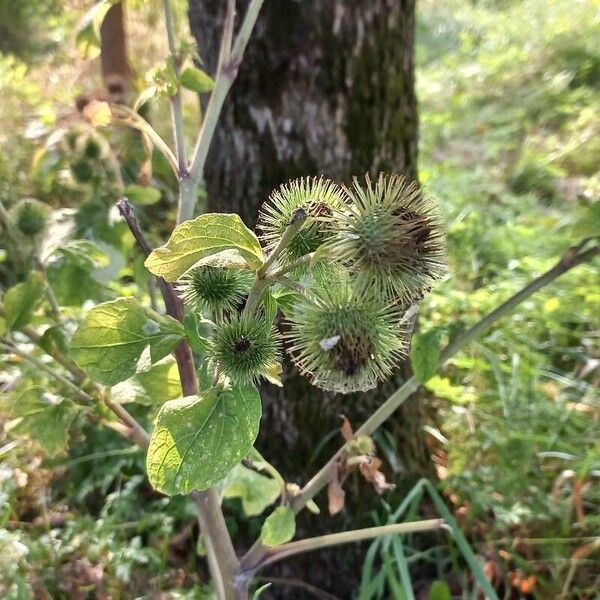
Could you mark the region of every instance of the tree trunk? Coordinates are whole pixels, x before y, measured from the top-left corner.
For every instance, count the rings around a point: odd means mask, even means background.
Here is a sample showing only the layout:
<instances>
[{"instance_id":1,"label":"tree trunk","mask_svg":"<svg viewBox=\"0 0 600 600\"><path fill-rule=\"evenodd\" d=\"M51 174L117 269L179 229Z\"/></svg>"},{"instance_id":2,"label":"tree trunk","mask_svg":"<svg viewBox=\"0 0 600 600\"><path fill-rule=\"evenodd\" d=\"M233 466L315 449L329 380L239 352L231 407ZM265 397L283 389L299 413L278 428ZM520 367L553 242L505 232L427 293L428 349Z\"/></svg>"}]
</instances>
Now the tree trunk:
<instances>
[{"instance_id":1,"label":"tree trunk","mask_svg":"<svg viewBox=\"0 0 600 600\"><path fill-rule=\"evenodd\" d=\"M111 101L120 103L124 102L130 79L130 70L127 58L126 43L126 36L124 20L124 2L117 2L108 11L103 21L100 29L101 39L101 68L105 87Z\"/></svg>"},{"instance_id":2,"label":"tree trunk","mask_svg":"<svg viewBox=\"0 0 600 600\"><path fill-rule=\"evenodd\" d=\"M224 106L205 169L209 211L238 212L250 227L255 225L259 207L273 189L291 178L323 174L342 183L368 172L375 176L379 171L398 172L416 179L418 126L414 79L415 0L266 0L235 83ZM283 391L269 385L263 388L264 417L258 447L289 480L302 484L341 442L339 414L346 414L356 426L406 377L406 365L400 368L396 380L381 386L376 392L346 396L327 394L313 387L287 365ZM315 556L300 557L277 572L307 580L347 599L355 588L364 548L345 547ZM404 474L411 479L433 472L422 430L421 404L412 398L399 410L390 426L397 443ZM189 0L189 20L206 70L215 71L225 3L220 0ZM297 536L313 535L324 529L341 530L351 521L354 528L366 506L378 503L374 492L361 483L359 500L352 491L347 493L348 502L345 514L331 519L326 515L326 500L318 500L323 512L315 529L316 518L302 515ZM238 23L247 3L238 1ZM303 597L296 589L293 598Z\"/></svg>"}]
</instances>

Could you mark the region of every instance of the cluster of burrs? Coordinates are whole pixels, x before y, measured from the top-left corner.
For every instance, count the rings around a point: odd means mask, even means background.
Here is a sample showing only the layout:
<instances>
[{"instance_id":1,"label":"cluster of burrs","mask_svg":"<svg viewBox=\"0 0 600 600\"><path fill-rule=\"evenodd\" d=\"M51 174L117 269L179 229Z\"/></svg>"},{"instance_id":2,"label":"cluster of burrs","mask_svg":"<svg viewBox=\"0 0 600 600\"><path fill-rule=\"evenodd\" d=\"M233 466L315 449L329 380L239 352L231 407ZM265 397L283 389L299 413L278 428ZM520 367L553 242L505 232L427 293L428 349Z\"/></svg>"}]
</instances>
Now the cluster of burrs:
<instances>
[{"instance_id":1,"label":"cluster of burrs","mask_svg":"<svg viewBox=\"0 0 600 600\"><path fill-rule=\"evenodd\" d=\"M445 237L437 203L416 184L400 176L381 174L375 183L367 176L363 182L355 179L352 186L344 187L322 178L304 178L287 183L274 192L262 208L258 224L267 257L277 248L276 274L265 293L260 309L249 314L244 309L245 300L256 278L250 270L204 266L192 270L178 283L184 302L195 311L214 317L215 323L206 351L218 372L239 383L255 383L261 376L271 379L280 361L280 349L283 342L294 364L314 385L329 391L347 393L371 389L388 377L405 354L409 343L411 309L431 288L432 283L443 274L445 263ZM286 233L300 214L303 224L291 237ZM275 302L284 319L275 319L277 311L270 308ZM281 248L281 238L288 239Z\"/></svg>"}]
</instances>

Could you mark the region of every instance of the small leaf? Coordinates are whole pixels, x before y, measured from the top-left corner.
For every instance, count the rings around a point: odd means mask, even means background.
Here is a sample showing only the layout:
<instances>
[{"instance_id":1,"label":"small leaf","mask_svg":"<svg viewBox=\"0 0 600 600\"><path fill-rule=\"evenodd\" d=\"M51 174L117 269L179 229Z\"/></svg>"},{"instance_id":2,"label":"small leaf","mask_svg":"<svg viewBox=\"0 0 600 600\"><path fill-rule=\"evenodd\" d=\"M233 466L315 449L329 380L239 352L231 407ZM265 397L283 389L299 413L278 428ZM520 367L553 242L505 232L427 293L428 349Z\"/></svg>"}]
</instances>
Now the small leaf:
<instances>
[{"instance_id":1,"label":"small leaf","mask_svg":"<svg viewBox=\"0 0 600 600\"><path fill-rule=\"evenodd\" d=\"M428 600L452 600L452 596L449 588L446 582L437 580L439 581L434 581L429 590Z\"/></svg>"},{"instance_id":2,"label":"small leaf","mask_svg":"<svg viewBox=\"0 0 600 600\"><path fill-rule=\"evenodd\" d=\"M31 440L38 444L51 458L67 447L69 428L77 414L77 410L72 401L45 393L41 387L35 385L24 389L12 397L11 416L15 419L6 425L13 435Z\"/></svg>"},{"instance_id":3,"label":"small leaf","mask_svg":"<svg viewBox=\"0 0 600 600\"><path fill-rule=\"evenodd\" d=\"M191 312L186 312L184 316L184 326L186 338L194 353L201 355L205 355L210 345L209 339L211 335L212 328L209 321L202 320Z\"/></svg>"},{"instance_id":4,"label":"small leaf","mask_svg":"<svg viewBox=\"0 0 600 600\"><path fill-rule=\"evenodd\" d=\"M352 426L349 420L345 415L341 415L342 420L341 433L343 438L346 443L350 442L353 438L354 434Z\"/></svg>"},{"instance_id":5,"label":"small leaf","mask_svg":"<svg viewBox=\"0 0 600 600\"><path fill-rule=\"evenodd\" d=\"M167 401L176 399L182 397L182 392L178 368L175 360L171 357L166 357L148 370L137 373L136 378L144 390L146 399L144 397L135 399L141 403L158 404L162 404Z\"/></svg>"},{"instance_id":6,"label":"small leaf","mask_svg":"<svg viewBox=\"0 0 600 600\"><path fill-rule=\"evenodd\" d=\"M333 516L339 513L345 507L345 491L343 490L340 469L341 465L336 463L331 466L330 472L330 476L327 489L329 514Z\"/></svg>"},{"instance_id":7,"label":"small leaf","mask_svg":"<svg viewBox=\"0 0 600 600\"><path fill-rule=\"evenodd\" d=\"M267 323L273 323L277 315L278 309L278 305L277 301L273 296L270 290L268 288L265 292L263 299L263 304L265 312L265 319Z\"/></svg>"},{"instance_id":8,"label":"small leaf","mask_svg":"<svg viewBox=\"0 0 600 600\"><path fill-rule=\"evenodd\" d=\"M191 396L168 402L163 406L158 414L148 450L146 465L150 482L158 490L168 495L184 494L209 488L222 479L248 454L258 434L261 415L261 402L259 392L253 387L226 389L215 388L203 392L198 396Z\"/></svg>"},{"instance_id":9,"label":"small leaf","mask_svg":"<svg viewBox=\"0 0 600 600\"><path fill-rule=\"evenodd\" d=\"M138 96L134 104L133 109L136 112L145 104L157 94L157 87L154 85L150 85L143 90Z\"/></svg>"},{"instance_id":10,"label":"small leaf","mask_svg":"<svg viewBox=\"0 0 600 600\"><path fill-rule=\"evenodd\" d=\"M587 238L600 237L600 200L584 208L579 210L579 216L574 226L575 233L583 238Z\"/></svg>"},{"instance_id":11,"label":"small leaf","mask_svg":"<svg viewBox=\"0 0 600 600\"><path fill-rule=\"evenodd\" d=\"M410 353L412 368L416 378L419 382L424 383L432 377L437 372L439 364L441 331L436 328L425 333L418 334L413 337Z\"/></svg>"},{"instance_id":12,"label":"small leaf","mask_svg":"<svg viewBox=\"0 0 600 600\"><path fill-rule=\"evenodd\" d=\"M278 387L282 388L283 384L281 380L283 369L281 363L274 362L270 364L267 368L262 374L264 378L272 384Z\"/></svg>"},{"instance_id":13,"label":"small leaf","mask_svg":"<svg viewBox=\"0 0 600 600\"><path fill-rule=\"evenodd\" d=\"M280 486L276 481L238 463L233 469L228 477L224 493L224 498L241 498L243 510L246 516L255 516L260 514L279 497L281 490Z\"/></svg>"},{"instance_id":14,"label":"small leaf","mask_svg":"<svg viewBox=\"0 0 600 600\"><path fill-rule=\"evenodd\" d=\"M4 296L5 323L6 327L9 331L18 329L23 327L29 323L33 312L40 301L44 291L44 284L41 275L37 273L31 273L25 282L15 285L6 292Z\"/></svg>"},{"instance_id":15,"label":"small leaf","mask_svg":"<svg viewBox=\"0 0 600 600\"><path fill-rule=\"evenodd\" d=\"M262 542L265 546L277 546L289 541L294 537L296 524L293 510L288 506L279 506L267 517L262 527L260 538Z\"/></svg>"},{"instance_id":16,"label":"small leaf","mask_svg":"<svg viewBox=\"0 0 600 600\"><path fill-rule=\"evenodd\" d=\"M255 591L252 597L252 600L258 600L262 594L262 593L268 589L273 585L270 582L263 585Z\"/></svg>"},{"instance_id":17,"label":"small leaf","mask_svg":"<svg viewBox=\"0 0 600 600\"><path fill-rule=\"evenodd\" d=\"M198 93L204 93L212 91L214 87L214 82L210 76L203 71L197 68L187 68L180 74L180 82L183 87Z\"/></svg>"},{"instance_id":18,"label":"small leaf","mask_svg":"<svg viewBox=\"0 0 600 600\"><path fill-rule=\"evenodd\" d=\"M159 201L161 197L161 192L157 189L152 187L133 184L126 187L124 191L124 196L130 200L133 204L140 205L150 205Z\"/></svg>"},{"instance_id":19,"label":"small leaf","mask_svg":"<svg viewBox=\"0 0 600 600\"><path fill-rule=\"evenodd\" d=\"M93 127L101 127L108 126L112 120L112 113L109 104L104 101L93 101L88 103L83 110L84 117L90 122Z\"/></svg>"},{"instance_id":20,"label":"small leaf","mask_svg":"<svg viewBox=\"0 0 600 600\"><path fill-rule=\"evenodd\" d=\"M100 51L100 29L103 21L110 7L119 0L101 0L93 5L84 16L79 25L76 37L76 44L85 59L92 59L99 55Z\"/></svg>"},{"instance_id":21,"label":"small leaf","mask_svg":"<svg viewBox=\"0 0 600 600\"><path fill-rule=\"evenodd\" d=\"M78 239L70 241L61 245L55 249L52 256L62 256L66 257L75 265L85 268L103 268L109 265L110 259L106 253L94 241Z\"/></svg>"},{"instance_id":22,"label":"small leaf","mask_svg":"<svg viewBox=\"0 0 600 600\"><path fill-rule=\"evenodd\" d=\"M380 469L382 462L378 457L363 457L363 459L358 466L361 474L365 480L372 484L376 492L381 495L386 491L395 489L395 484L388 483L383 472Z\"/></svg>"},{"instance_id":23,"label":"small leaf","mask_svg":"<svg viewBox=\"0 0 600 600\"><path fill-rule=\"evenodd\" d=\"M57 351L63 354L68 354L68 344L66 336L63 330L60 326L51 326L44 331L39 343L40 347L50 354Z\"/></svg>"},{"instance_id":24,"label":"small leaf","mask_svg":"<svg viewBox=\"0 0 600 600\"><path fill-rule=\"evenodd\" d=\"M177 226L166 243L162 246L153 250L145 262L146 267L154 274L161 277L170 282L176 281L180 276L201 259L229 249L237 249L252 268L258 268L263 263L264 257L260 244L255 234L246 227L239 216L234 214L221 214L211 213L202 215L193 220L187 221Z\"/></svg>"},{"instance_id":25,"label":"small leaf","mask_svg":"<svg viewBox=\"0 0 600 600\"><path fill-rule=\"evenodd\" d=\"M161 315L141 306L132 298L121 298L97 306L88 312L84 320L75 333L71 343L71 353L77 364L93 378L106 385L114 385L134 375L138 369L138 362L145 350L149 349L150 363L157 362L171 352L183 337L183 326L173 318Z\"/></svg>"}]
</instances>

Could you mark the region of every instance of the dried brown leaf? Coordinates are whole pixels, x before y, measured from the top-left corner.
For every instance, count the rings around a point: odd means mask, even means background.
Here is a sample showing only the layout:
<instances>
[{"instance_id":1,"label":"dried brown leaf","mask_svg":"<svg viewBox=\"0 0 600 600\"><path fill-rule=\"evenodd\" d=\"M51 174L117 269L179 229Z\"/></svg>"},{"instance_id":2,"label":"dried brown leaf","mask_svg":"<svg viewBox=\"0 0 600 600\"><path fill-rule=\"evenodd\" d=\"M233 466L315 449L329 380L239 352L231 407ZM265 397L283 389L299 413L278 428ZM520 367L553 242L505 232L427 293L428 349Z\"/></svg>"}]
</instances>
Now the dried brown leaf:
<instances>
[{"instance_id":1,"label":"dried brown leaf","mask_svg":"<svg viewBox=\"0 0 600 600\"><path fill-rule=\"evenodd\" d=\"M342 487L342 484L340 480L340 463L334 463L331 467L328 488L328 502L329 512L332 516L343 510L345 503L345 493Z\"/></svg>"},{"instance_id":2,"label":"dried brown leaf","mask_svg":"<svg viewBox=\"0 0 600 600\"><path fill-rule=\"evenodd\" d=\"M361 473L366 480L372 484L376 492L381 495L388 490L394 489L396 485L388 483L383 473L380 469L382 462L378 457L367 457L365 456L359 467Z\"/></svg>"},{"instance_id":3,"label":"dried brown leaf","mask_svg":"<svg viewBox=\"0 0 600 600\"><path fill-rule=\"evenodd\" d=\"M345 415L341 415L343 422L341 428L341 433L346 443L352 440L354 433L351 425L348 419Z\"/></svg>"}]
</instances>

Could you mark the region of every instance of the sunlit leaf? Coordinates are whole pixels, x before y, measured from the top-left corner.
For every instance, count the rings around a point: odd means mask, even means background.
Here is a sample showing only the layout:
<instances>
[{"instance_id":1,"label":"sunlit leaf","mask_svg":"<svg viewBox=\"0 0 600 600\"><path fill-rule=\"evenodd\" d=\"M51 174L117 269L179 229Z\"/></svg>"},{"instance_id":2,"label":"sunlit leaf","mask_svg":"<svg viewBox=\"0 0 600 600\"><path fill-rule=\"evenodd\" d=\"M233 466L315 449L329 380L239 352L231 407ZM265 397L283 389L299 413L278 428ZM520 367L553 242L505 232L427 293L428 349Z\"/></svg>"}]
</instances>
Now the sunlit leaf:
<instances>
[{"instance_id":1,"label":"sunlit leaf","mask_svg":"<svg viewBox=\"0 0 600 600\"><path fill-rule=\"evenodd\" d=\"M32 272L26 281L16 285L11 288L5 293L3 301L5 314L5 323L6 327L9 331L21 328L29 323L33 312L41 300L44 290L44 285L43 280L40 274Z\"/></svg>"},{"instance_id":2,"label":"sunlit leaf","mask_svg":"<svg viewBox=\"0 0 600 600\"><path fill-rule=\"evenodd\" d=\"M277 546L287 542L294 537L296 524L293 510L288 506L278 506L267 518L262 527L260 536L262 543L266 546Z\"/></svg>"},{"instance_id":3,"label":"sunlit leaf","mask_svg":"<svg viewBox=\"0 0 600 600\"><path fill-rule=\"evenodd\" d=\"M90 123L94 127L104 127L109 125L112 121L112 112L108 103L104 101L92 101L86 105L83 111L84 116Z\"/></svg>"},{"instance_id":4,"label":"sunlit leaf","mask_svg":"<svg viewBox=\"0 0 600 600\"><path fill-rule=\"evenodd\" d=\"M88 312L84 320L73 336L71 344L71 353L76 363L93 378L106 385L113 385L134 375L138 369L138 362L145 350L149 349L149 358L153 364L171 352L183 337L183 326L176 320L142 307L133 298L121 298L97 306Z\"/></svg>"},{"instance_id":5,"label":"sunlit leaf","mask_svg":"<svg viewBox=\"0 0 600 600\"><path fill-rule=\"evenodd\" d=\"M134 204L141 205L150 205L159 201L161 197L161 193L158 189L148 186L144 186L133 184L126 187L124 191L124 196Z\"/></svg>"},{"instance_id":6,"label":"sunlit leaf","mask_svg":"<svg viewBox=\"0 0 600 600\"><path fill-rule=\"evenodd\" d=\"M238 463L233 469L228 477L224 493L224 498L240 498L244 512L248 516L255 516L260 514L279 497L281 490L280 486L276 481Z\"/></svg>"},{"instance_id":7,"label":"sunlit leaf","mask_svg":"<svg viewBox=\"0 0 600 600\"><path fill-rule=\"evenodd\" d=\"M251 387L229 389L214 388L195 396L191 396L168 402L160 409L151 438L147 456L147 469L150 482L158 490L169 495L190 493L191 491L207 489L225 477L250 451L258 433L261 415L261 401L258 391Z\"/></svg>"},{"instance_id":8,"label":"sunlit leaf","mask_svg":"<svg viewBox=\"0 0 600 600\"><path fill-rule=\"evenodd\" d=\"M136 378L144 390L147 399L147 403L154 404L161 404L167 401L176 399L181 397L182 392L178 368L175 360L171 357L167 357L147 370L137 373ZM139 402L146 403L142 397Z\"/></svg>"},{"instance_id":9,"label":"sunlit leaf","mask_svg":"<svg viewBox=\"0 0 600 600\"><path fill-rule=\"evenodd\" d=\"M14 420L8 423L7 428L13 435L30 439L40 446L50 457L54 456L66 448L68 441L68 433L70 426L78 413L73 401L46 393L41 387L33 385L13 394L10 413Z\"/></svg>"},{"instance_id":10,"label":"sunlit leaf","mask_svg":"<svg viewBox=\"0 0 600 600\"><path fill-rule=\"evenodd\" d=\"M145 261L146 267L154 274L162 277L168 281L175 281L192 266L200 260L208 256L230 249L236 250L241 254L251 267L258 268L264 260L262 249L255 234L246 227L238 215L210 213L202 215L193 220L187 221L175 228L168 241L162 246L154 250Z\"/></svg>"},{"instance_id":11,"label":"sunlit leaf","mask_svg":"<svg viewBox=\"0 0 600 600\"><path fill-rule=\"evenodd\" d=\"M197 68L187 68L180 74L180 82L183 87L198 93L203 93L210 92L214 87L214 82L210 76L203 71Z\"/></svg>"},{"instance_id":12,"label":"sunlit leaf","mask_svg":"<svg viewBox=\"0 0 600 600\"><path fill-rule=\"evenodd\" d=\"M436 372L438 368L440 355L440 344L441 332L436 329L427 332L415 335L412 340L410 353L412 369L417 379L423 383L430 379Z\"/></svg>"}]
</instances>

